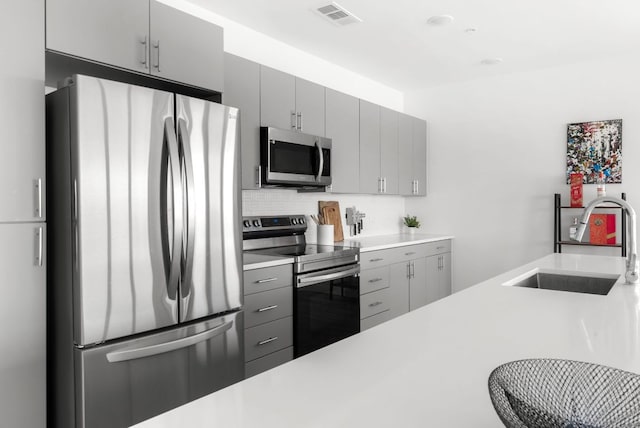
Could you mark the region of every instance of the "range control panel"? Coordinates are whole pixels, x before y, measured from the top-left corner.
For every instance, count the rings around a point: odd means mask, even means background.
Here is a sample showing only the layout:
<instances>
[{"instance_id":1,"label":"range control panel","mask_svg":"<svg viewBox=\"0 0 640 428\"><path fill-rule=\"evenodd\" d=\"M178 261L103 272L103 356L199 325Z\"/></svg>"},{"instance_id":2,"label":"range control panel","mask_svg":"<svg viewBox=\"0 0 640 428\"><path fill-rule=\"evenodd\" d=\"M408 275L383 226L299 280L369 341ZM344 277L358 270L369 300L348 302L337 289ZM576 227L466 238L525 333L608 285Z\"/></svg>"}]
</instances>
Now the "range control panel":
<instances>
[{"instance_id":1,"label":"range control panel","mask_svg":"<svg viewBox=\"0 0 640 428\"><path fill-rule=\"evenodd\" d=\"M243 232L265 231L288 230L293 231L306 230L307 226L305 215L301 214L300 215L274 216L249 216L243 217Z\"/></svg>"}]
</instances>

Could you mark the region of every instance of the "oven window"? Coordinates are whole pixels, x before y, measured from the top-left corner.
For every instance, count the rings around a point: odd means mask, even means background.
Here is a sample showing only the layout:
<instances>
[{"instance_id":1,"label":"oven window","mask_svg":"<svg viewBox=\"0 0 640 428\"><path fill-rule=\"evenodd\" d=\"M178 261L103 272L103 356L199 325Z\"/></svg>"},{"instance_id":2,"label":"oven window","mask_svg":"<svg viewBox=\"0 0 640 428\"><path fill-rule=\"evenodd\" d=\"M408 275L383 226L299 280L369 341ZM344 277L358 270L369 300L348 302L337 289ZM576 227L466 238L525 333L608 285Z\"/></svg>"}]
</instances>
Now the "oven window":
<instances>
[{"instance_id":1,"label":"oven window","mask_svg":"<svg viewBox=\"0 0 640 428\"><path fill-rule=\"evenodd\" d=\"M360 331L359 288L359 276L348 277L307 286L296 288L294 304L294 357L299 357L350 336Z\"/></svg>"}]
</instances>

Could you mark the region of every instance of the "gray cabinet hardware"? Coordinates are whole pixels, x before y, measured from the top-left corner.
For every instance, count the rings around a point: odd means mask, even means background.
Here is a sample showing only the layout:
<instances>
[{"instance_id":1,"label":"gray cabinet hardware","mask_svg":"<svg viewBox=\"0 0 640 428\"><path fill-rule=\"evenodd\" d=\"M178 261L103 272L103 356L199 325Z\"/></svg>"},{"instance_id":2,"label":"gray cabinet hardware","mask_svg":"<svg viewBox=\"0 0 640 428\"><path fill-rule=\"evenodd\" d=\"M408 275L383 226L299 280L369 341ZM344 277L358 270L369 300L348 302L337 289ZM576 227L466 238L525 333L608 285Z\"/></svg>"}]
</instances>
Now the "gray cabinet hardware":
<instances>
[{"instance_id":1,"label":"gray cabinet hardware","mask_svg":"<svg viewBox=\"0 0 640 428\"><path fill-rule=\"evenodd\" d=\"M267 344L274 341L278 340L278 338L276 335L275 337L271 337L267 339L261 341L256 344L259 346L265 345Z\"/></svg>"},{"instance_id":2,"label":"gray cabinet hardware","mask_svg":"<svg viewBox=\"0 0 640 428\"><path fill-rule=\"evenodd\" d=\"M256 312L264 312L275 309L279 306L277 305L271 305L266 307L258 309Z\"/></svg>"}]
</instances>

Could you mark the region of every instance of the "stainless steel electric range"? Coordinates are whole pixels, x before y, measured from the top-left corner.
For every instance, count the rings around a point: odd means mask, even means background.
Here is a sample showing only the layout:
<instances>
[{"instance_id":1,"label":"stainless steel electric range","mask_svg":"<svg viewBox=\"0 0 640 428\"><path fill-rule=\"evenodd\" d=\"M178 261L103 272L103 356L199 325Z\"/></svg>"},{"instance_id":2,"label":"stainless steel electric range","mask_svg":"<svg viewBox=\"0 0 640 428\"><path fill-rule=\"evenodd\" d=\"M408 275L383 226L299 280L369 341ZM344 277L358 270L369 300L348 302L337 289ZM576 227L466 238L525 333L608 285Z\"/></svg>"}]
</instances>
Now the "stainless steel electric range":
<instances>
[{"instance_id":1,"label":"stainless steel electric range","mask_svg":"<svg viewBox=\"0 0 640 428\"><path fill-rule=\"evenodd\" d=\"M296 358L357 333L360 331L359 285L359 249L346 246L332 246L308 244L305 237L307 221L304 215L286 215L284 216L252 216L243 218L243 250L250 253L289 257L294 259L293 273L294 277L294 354Z\"/></svg>"}]
</instances>

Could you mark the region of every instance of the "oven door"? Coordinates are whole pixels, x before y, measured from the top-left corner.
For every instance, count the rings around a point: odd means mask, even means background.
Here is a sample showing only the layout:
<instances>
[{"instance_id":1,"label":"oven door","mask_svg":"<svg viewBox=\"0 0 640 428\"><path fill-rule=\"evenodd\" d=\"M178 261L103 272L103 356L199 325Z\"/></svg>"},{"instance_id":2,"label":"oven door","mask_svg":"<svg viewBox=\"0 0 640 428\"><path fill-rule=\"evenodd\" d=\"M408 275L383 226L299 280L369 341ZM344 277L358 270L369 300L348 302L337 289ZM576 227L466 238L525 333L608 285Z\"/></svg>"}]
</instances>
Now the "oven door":
<instances>
[{"instance_id":1,"label":"oven door","mask_svg":"<svg viewBox=\"0 0 640 428\"><path fill-rule=\"evenodd\" d=\"M296 275L296 287L294 297L294 357L299 357L350 336L360 332L359 283L360 265L354 264L305 274Z\"/></svg>"},{"instance_id":2,"label":"oven door","mask_svg":"<svg viewBox=\"0 0 640 428\"><path fill-rule=\"evenodd\" d=\"M261 132L261 161L263 173L262 179L265 185L289 185L312 186L326 186L331 184L331 140L327 138L267 127L262 127Z\"/></svg>"}]
</instances>

